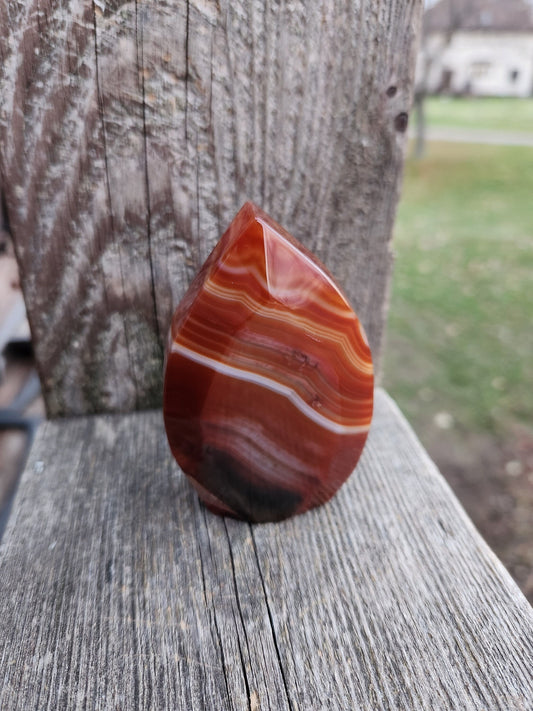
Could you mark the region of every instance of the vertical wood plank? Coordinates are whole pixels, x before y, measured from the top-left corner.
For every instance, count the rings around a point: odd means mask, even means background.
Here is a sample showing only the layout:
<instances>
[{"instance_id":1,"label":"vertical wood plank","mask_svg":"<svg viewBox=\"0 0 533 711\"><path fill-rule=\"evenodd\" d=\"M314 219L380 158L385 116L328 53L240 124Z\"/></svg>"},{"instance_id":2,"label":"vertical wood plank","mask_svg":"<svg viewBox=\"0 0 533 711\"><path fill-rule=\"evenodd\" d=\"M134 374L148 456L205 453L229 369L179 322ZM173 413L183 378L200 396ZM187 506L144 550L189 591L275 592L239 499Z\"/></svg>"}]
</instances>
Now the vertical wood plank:
<instances>
[{"instance_id":1,"label":"vertical wood plank","mask_svg":"<svg viewBox=\"0 0 533 711\"><path fill-rule=\"evenodd\" d=\"M171 313L192 277L246 198L255 201L322 258L343 286L366 327L375 357L379 358L391 262L390 239L399 186L421 0L353 0L345 3L261 0L177 0L124 2L120 0L0 1L0 180L19 263L49 415L142 408L159 404L163 347Z\"/></svg>"}]
</instances>

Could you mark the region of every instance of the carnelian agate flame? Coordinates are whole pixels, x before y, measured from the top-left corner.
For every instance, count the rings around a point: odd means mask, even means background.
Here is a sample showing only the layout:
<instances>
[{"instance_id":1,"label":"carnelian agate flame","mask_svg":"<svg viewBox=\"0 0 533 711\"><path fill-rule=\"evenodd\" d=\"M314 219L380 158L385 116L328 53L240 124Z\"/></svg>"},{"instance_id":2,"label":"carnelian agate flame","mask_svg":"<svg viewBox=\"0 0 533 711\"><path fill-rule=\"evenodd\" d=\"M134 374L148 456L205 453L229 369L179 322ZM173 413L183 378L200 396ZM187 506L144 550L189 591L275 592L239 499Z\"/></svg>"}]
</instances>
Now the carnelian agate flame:
<instances>
[{"instance_id":1,"label":"carnelian agate flame","mask_svg":"<svg viewBox=\"0 0 533 711\"><path fill-rule=\"evenodd\" d=\"M359 321L327 270L314 256L254 204L246 203L205 262L173 316L167 348L164 390L164 418L169 443L176 460L197 489L202 500L213 512L253 521L276 521L305 511L330 499L354 469L366 440L373 408L373 367L368 343Z\"/></svg>"}]
</instances>

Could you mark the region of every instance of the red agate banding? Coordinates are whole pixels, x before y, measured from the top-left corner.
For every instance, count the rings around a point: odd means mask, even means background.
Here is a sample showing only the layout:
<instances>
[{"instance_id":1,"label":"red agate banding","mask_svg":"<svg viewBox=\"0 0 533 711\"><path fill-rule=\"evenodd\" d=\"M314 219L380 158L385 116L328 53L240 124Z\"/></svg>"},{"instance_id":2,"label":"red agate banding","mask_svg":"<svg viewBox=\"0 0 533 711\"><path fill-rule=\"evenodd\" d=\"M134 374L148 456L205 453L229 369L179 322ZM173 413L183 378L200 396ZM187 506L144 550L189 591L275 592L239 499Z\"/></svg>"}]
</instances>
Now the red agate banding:
<instances>
[{"instance_id":1,"label":"red agate banding","mask_svg":"<svg viewBox=\"0 0 533 711\"><path fill-rule=\"evenodd\" d=\"M373 402L373 368L369 346L360 322L328 271L314 256L256 206L246 202L205 263L173 315L167 347L164 388L164 418L169 444L177 461L211 511L252 521L276 521L301 513L330 499L351 473L361 455L371 421Z\"/></svg>"}]
</instances>

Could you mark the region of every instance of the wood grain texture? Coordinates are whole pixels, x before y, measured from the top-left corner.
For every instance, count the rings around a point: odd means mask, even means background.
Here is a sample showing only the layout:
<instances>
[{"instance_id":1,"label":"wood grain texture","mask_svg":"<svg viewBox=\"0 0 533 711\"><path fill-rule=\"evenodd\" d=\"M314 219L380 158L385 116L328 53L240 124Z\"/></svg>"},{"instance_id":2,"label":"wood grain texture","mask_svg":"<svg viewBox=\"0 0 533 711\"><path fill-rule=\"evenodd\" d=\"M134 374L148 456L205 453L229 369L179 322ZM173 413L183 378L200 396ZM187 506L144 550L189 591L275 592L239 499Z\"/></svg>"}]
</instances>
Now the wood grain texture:
<instances>
[{"instance_id":1,"label":"wood grain texture","mask_svg":"<svg viewBox=\"0 0 533 711\"><path fill-rule=\"evenodd\" d=\"M246 198L255 201L323 260L340 281L367 330L376 360L379 354L391 260L390 239L397 198L414 63L415 40L422 0L352 0L347 3L264 0L180 0L124 2L120 0L0 0L0 177L9 225L16 247L48 412L50 416L151 407L160 403L162 347L173 309L200 265Z\"/></svg>"},{"instance_id":2,"label":"wood grain texture","mask_svg":"<svg viewBox=\"0 0 533 711\"><path fill-rule=\"evenodd\" d=\"M217 517L204 510L167 450L160 412L46 422L39 431L0 550L0 704L3 711L18 709L122 709L308 711L328 709L483 710L526 711L533 697L533 610L473 527L392 402L378 390L374 423L359 467L337 496L323 507L280 524L252 525Z\"/></svg>"}]
</instances>

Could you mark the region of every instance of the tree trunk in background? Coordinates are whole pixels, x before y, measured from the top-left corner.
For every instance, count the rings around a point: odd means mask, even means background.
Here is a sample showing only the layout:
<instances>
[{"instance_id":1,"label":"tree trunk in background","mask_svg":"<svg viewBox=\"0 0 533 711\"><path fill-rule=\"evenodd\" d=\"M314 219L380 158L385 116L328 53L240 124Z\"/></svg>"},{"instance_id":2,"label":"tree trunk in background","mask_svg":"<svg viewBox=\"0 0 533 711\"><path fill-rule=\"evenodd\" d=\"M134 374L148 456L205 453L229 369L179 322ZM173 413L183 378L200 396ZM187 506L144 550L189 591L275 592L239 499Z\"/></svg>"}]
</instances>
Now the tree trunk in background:
<instances>
[{"instance_id":1,"label":"tree trunk in background","mask_svg":"<svg viewBox=\"0 0 533 711\"><path fill-rule=\"evenodd\" d=\"M390 238L398 195L422 0L287 1L169 0L165 2L122 2L118 0L0 0L0 178L9 226L15 244L47 408L50 416L151 407L160 404L163 351L171 314L190 281L243 202L251 198L323 260L346 291L367 330L375 356L379 356L391 263Z\"/></svg>"}]
</instances>

